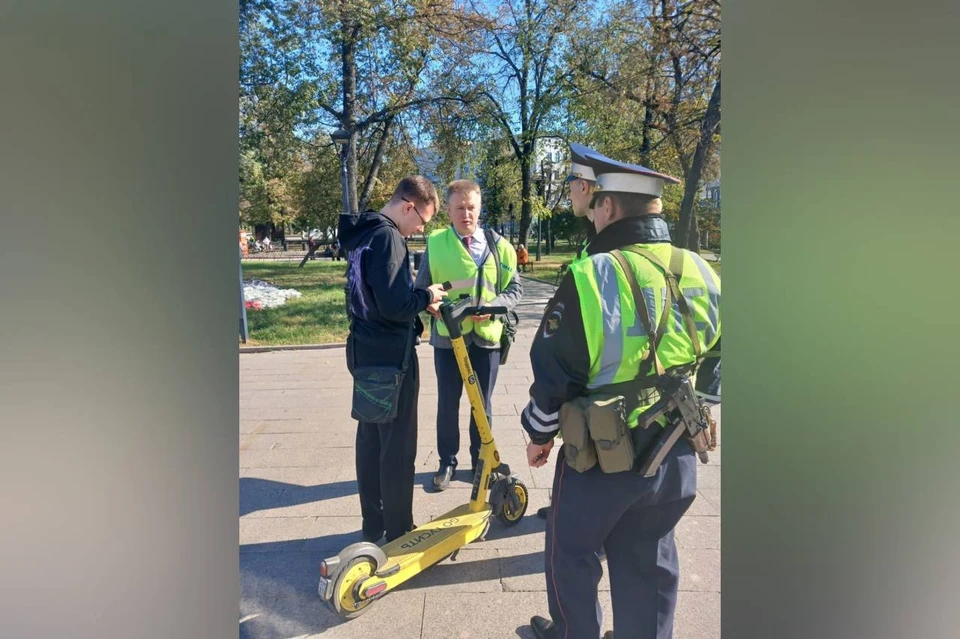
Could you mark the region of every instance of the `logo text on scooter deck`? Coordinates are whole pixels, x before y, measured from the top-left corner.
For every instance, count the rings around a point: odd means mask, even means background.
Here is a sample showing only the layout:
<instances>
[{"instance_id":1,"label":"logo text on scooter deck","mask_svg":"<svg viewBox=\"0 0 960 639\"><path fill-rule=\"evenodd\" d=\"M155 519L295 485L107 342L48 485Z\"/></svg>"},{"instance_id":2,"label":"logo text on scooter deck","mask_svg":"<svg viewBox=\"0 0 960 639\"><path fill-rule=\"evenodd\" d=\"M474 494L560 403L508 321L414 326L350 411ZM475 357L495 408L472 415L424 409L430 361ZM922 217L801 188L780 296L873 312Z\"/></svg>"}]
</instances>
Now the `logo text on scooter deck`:
<instances>
[{"instance_id":1,"label":"logo text on scooter deck","mask_svg":"<svg viewBox=\"0 0 960 639\"><path fill-rule=\"evenodd\" d=\"M450 518L442 523L440 528L427 530L413 538L403 543L400 547L404 549L411 549L445 529L453 526L459 522L459 518Z\"/></svg>"}]
</instances>

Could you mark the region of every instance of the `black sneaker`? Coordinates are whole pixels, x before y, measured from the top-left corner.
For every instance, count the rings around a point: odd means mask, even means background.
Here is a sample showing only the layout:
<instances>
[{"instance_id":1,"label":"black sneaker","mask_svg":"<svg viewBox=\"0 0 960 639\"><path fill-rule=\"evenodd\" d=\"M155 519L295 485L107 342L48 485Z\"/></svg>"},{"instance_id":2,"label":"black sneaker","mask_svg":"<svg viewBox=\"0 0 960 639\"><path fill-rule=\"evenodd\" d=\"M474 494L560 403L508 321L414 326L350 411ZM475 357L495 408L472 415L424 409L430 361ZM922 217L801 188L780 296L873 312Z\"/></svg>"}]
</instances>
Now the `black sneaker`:
<instances>
[{"instance_id":1,"label":"black sneaker","mask_svg":"<svg viewBox=\"0 0 960 639\"><path fill-rule=\"evenodd\" d=\"M433 486L436 491L442 491L448 488L451 480L455 474L455 468L452 466L441 466L437 473L433 476Z\"/></svg>"},{"instance_id":2,"label":"black sneaker","mask_svg":"<svg viewBox=\"0 0 960 639\"><path fill-rule=\"evenodd\" d=\"M552 621L540 616L533 616L531 619L530 624L535 636L539 639L559 639L559 635Z\"/></svg>"}]
</instances>

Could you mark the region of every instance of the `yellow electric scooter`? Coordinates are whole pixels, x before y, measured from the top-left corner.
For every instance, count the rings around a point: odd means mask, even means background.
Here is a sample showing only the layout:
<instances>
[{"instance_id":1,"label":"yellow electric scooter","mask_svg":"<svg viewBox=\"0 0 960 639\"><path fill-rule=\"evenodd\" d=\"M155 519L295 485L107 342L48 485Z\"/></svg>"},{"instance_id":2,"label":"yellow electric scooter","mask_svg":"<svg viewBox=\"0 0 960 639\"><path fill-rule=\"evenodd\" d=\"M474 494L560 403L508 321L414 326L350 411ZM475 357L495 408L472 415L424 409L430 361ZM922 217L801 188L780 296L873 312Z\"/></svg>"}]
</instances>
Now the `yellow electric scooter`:
<instances>
[{"instance_id":1,"label":"yellow electric scooter","mask_svg":"<svg viewBox=\"0 0 960 639\"><path fill-rule=\"evenodd\" d=\"M338 614L347 619L357 617L370 608L372 603L427 568L456 553L461 547L485 536L489 529L491 516L495 516L507 525L515 525L523 517L528 505L528 489L500 459L486 415L482 396L470 362L460 326L462 318L474 315L506 315L505 307L474 307L468 297L455 302L445 301L440 308L440 316L448 330L472 411L481 439L479 458L474 476L470 502L460 506L381 547L369 542L359 542L346 547L338 555L321 561L318 591L321 598Z\"/></svg>"}]
</instances>

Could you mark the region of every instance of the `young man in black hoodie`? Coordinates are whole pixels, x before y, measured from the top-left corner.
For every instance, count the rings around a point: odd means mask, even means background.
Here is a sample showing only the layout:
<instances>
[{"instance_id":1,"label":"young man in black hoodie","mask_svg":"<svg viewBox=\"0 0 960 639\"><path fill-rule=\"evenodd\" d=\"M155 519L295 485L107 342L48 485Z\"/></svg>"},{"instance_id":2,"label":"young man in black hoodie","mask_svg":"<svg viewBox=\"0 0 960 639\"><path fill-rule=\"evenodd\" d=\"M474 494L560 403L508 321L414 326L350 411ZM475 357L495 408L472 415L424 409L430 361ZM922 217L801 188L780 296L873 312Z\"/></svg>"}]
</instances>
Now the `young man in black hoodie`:
<instances>
[{"instance_id":1,"label":"young man in black hoodie","mask_svg":"<svg viewBox=\"0 0 960 639\"><path fill-rule=\"evenodd\" d=\"M384 424L359 422L356 443L356 472L363 522L362 535L364 541L377 542L385 535L388 542L413 529L412 505L417 436L419 373L416 354L410 344L424 327L417 316L423 310L436 310L445 294L440 283L420 290L414 287L405 238L422 230L439 208L438 196L432 182L421 176L411 176L400 181L391 199L380 212L369 211L356 216L341 215L338 234L341 245L348 253L347 311L351 322L347 343L347 363L351 373L357 366L385 366L402 367L409 352L408 367L401 386L397 415L394 421Z\"/></svg>"}]
</instances>

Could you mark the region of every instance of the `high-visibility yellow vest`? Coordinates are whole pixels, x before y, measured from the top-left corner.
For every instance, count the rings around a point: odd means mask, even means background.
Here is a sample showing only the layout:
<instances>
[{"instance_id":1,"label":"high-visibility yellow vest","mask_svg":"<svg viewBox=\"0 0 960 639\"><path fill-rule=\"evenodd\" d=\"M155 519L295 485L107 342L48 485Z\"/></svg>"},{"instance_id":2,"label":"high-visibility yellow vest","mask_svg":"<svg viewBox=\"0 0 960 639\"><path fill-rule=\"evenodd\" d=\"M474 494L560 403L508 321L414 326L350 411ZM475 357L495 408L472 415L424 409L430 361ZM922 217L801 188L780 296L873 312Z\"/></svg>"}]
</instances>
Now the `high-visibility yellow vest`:
<instances>
[{"instance_id":1,"label":"high-visibility yellow vest","mask_svg":"<svg viewBox=\"0 0 960 639\"><path fill-rule=\"evenodd\" d=\"M517 257L514 248L500 236L494 246L487 247L491 250L480 269L454 229L450 228L432 232L427 241L428 262L432 281L436 283L449 281L452 287L448 292L448 299L455 300L464 294L470 295L475 305L489 304L507 287L516 275ZM499 343L504 324L498 319L494 318L478 323L467 317L462 324L463 335L473 332L479 337L489 342ZM500 290L497 290L497 266L492 251L497 251L500 264ZM436 322L438 335L450 336L442 322Z\"/></svg>"},{"instance_id":2,"label":"high-visibility yellow vest","mask_svg":"<svg viewBox=\"0 0 960 639\"><path fill-rule=\"evenodd\" d=\"M569 265L578 293L590 360L590 370L587 384L588 394L606 392L609 386L631 382L636 388L654 386L656 370L649 370L638 380L641 362L649 353L649 340L637 310L630 285L617 259L609 253L599 253ZM674 259L674 264L683 265L678 284L691 313L702 354L713 347L720 336L720 277L698 254L663 243L634 245L652 253L665 265L671 264L672 251L679 251L683 260ZM666 372L693 365L697 359L695 347L686 329L678 302L673 299L673 308L657 350L657 355ZM645 257L622 250L641 289L652 325L656 331L666 299L667 282L662 270ZM631 427L636 426L638 415L657 399L654 393L642 392L628 420Z\"/></svg>"}]
</instances>

